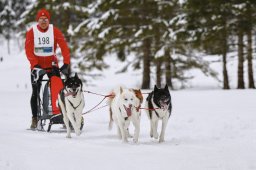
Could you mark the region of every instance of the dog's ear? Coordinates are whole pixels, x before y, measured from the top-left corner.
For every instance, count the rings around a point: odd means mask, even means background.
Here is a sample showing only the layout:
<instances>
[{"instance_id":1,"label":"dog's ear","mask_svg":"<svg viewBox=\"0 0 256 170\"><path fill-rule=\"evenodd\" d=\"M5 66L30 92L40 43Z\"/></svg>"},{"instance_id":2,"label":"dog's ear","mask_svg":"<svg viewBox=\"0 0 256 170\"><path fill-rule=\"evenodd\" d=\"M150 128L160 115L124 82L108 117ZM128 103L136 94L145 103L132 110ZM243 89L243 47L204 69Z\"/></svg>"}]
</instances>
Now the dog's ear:
<instances>
[{"instance_id":1,"label":"dog's ear","mask_svg":"<svg viewBox=\"0 0 256 170\"><path fill-rule=\"evenodd\" d=\"M157 92L158 88L155 84L154 89L155 92L156 90Z\"/></svg>"},{"instance_id":2,"label":"dog's ear","mask_svg":"<svg viewBox=\"0 0 256 170\"><path fill-rule=\"evenodd\" d=\"M120 89L120 94L123 93L123 90L121 86Z\"/></svg>"},{"instance_id":3,"label":"dog's ear","mask_svg":"<svg viewBox=\"0 0 256 170\"><path fill-rule=\"evenodd\" d=\"M164 90L169 91L168 86L166 83Z\"/></svg>"},{"instance_id":4,"label":"dog's ear","mask_svg":"<svg viewBox=\"0 0 256 170\"><path fill-rule=\"evenodd\" d=\"M77 78L78 78L78 76L76 72L74 77Z\"/></svg>"},{"instance_id":5,"label":"dog's ear","mask_svg":"<svg viewBox=\"0 0 256 170\"><path fill-rule=\"evenodd\" d=\"M83 83L80 79L81 85L81 92L83 92Z\"/></svg>"}]
</instances>

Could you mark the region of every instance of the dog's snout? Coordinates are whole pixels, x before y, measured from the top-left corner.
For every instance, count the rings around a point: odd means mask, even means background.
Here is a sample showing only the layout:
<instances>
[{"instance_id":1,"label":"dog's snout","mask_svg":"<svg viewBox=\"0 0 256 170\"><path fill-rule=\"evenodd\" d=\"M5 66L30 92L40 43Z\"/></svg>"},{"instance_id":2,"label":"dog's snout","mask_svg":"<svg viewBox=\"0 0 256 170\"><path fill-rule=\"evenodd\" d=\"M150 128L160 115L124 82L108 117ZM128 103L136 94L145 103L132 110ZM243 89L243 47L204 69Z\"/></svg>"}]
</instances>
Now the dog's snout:
<instances>
[{"instance_id":1,"label":"dog's snout","mask_svg":"<svg viewBox=\"0 0 256 170\"><path fill-rule=\"evenodd\" d=\"M169 101L169 98L167 96L164 96L159 99L163 102L165 102Z\"/></svg>"}]
</instances>

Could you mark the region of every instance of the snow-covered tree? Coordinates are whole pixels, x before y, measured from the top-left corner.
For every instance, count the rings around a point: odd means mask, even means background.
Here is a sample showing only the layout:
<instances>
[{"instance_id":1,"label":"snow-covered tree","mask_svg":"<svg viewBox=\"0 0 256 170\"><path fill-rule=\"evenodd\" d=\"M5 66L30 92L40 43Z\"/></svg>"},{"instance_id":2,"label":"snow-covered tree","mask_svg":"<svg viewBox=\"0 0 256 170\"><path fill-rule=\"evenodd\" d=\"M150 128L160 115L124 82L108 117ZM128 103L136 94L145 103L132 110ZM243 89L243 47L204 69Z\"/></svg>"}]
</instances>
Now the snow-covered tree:
<instances>
[{"instance_id":1,"label":"snow-covered tree","mask_svg":"<svg viewBox=\"0 0 256 170\"><path fill-rule=\"evenodd\" d=\"M151 67L153 68L155 63L154 58L162 57L169 60L165 62L167 66L166 68L170 68L170 53L170 48L174 48L174 44L176 31L175 25L179 19L173 20L179 10L178 2L176 0L170 1L158 0L160 1L129 0L131 1L120 0L106 1L108 0L98 1L100 0L90 3L89 18L81 23L78 27L75 32L83 35L84 41L82 51L86 51L88 57L88 51L92 52L89 57L101 59L107 52L116 53L119 59L123 61L132 53L138 57L133 62L127 64L134 66L135 69L141 68L141 62L143 71L142 80L142 88L150 88L150 79ZM168 78L166 82L171 79L170 69L167 69L166 74ZM163 69L159 69L162 64L160 63L158 68L159 72L159 76L163 74ZM163 50L168 52L163 53L163 56L161 52ZM161 60L156 59L156 62ZM161 53L162 56L158 56Z\"/></svg>"},{"instance_id":2,"label":"snow-covered tree","mask_svg":"<svg viewBox=\"0 0 256 170\"><path fill-rule=\"evenodd\" d=\"M10 0L4 0L3 3L3 9L0 13L0 26L2 34L7 41L8 54L10 54L10 40L12 36L16 20L15 21L16 14L14 10L13 9L13 4L14 2Z\"/></svg>"}]
</instances>

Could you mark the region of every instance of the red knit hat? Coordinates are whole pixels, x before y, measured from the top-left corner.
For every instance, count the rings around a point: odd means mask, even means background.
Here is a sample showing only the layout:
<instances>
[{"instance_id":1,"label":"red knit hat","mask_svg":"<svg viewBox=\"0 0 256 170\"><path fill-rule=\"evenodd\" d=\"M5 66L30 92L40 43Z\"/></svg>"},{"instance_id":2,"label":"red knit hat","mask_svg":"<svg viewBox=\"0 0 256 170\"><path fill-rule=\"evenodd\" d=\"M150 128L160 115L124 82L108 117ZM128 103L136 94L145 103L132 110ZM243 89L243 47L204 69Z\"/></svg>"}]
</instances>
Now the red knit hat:
<instances>
[{"instance_id":1,"label":"red knit hat","mask_svg":"<svg viewBox=\"0 0 256 170\"><path fill-rule=\"evenodd\" d=\"M50 16L49 12L45 9L44 8L40 10L39 10L36 17L36 21L38 21L38 20L41 16L45 16L49 19L47 20L50 20Z\"/></svg>"}]
</instances>

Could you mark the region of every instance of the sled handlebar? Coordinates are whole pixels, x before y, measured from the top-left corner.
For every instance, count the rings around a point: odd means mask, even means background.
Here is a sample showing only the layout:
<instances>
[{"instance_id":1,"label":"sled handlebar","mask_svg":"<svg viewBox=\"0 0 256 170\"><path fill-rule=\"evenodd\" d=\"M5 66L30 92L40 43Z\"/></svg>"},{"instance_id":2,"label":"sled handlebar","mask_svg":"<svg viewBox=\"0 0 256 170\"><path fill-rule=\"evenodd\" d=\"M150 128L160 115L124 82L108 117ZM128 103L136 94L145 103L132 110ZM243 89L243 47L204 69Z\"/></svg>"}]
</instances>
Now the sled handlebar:
<instances>
[{"instance_id":1,"label":"sled handlebar","mask_svg":"<svg viewBox=\"0 0 256 170\"><path fill-rule=\"evenodd\" d=\"M63 79L62 77L62 80L64 80L66 79L67 75L63 74L59 68L57 67L52 67L48 68L40 69L36 70L36 71L33 75L32 73L33 79L34 77L33 83L35 83L39 80L39 76L43 76L47 74L48 73L53 73L54 71L58 71L59 73L64 75L66 77ZM50 79L43 79L40 81L47 81ZM43 72L39 73L41 69L41 71Z\"/></svg>"}]
</instances>

